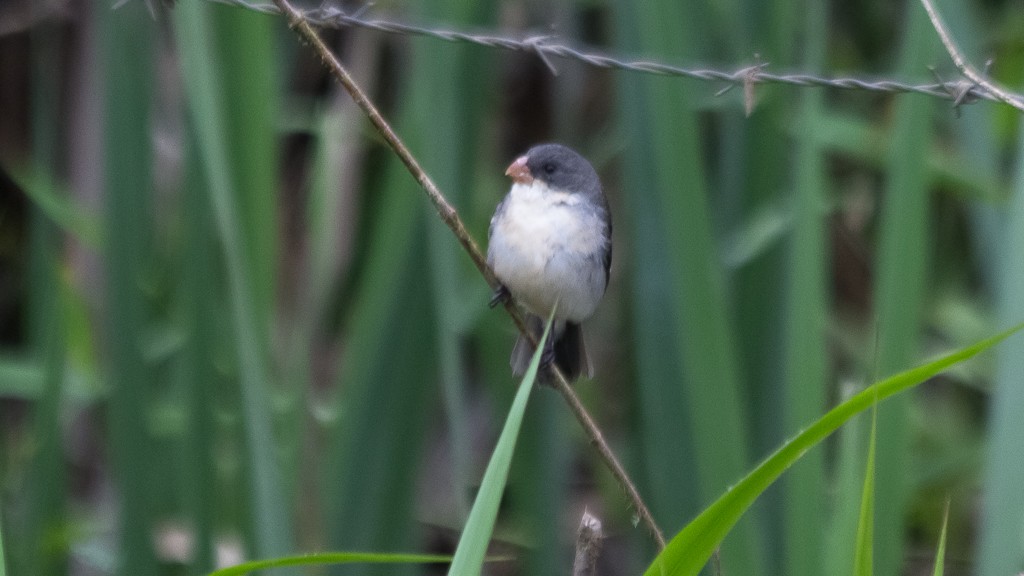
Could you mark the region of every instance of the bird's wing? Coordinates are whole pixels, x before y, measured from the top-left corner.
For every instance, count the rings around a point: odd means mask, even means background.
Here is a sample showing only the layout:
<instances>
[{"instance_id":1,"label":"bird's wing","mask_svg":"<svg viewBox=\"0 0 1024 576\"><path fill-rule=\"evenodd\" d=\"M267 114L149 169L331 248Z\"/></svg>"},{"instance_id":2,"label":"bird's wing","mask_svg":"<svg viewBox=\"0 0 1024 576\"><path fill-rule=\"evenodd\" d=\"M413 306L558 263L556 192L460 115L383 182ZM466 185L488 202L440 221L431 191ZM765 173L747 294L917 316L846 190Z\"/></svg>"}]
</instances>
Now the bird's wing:
<instances>
[{"instance_id":1,"label":"bird's wing","mask_svg":"<svg viewBox=\"0 0 1024 576\"><path fill-rule=\"evenodd\" d=\"M509 197L507 195L497 206L491 219L488 231L488 247L487 260L489 265L493 265L491 258L491 242L496 224L503 214L504 214Z\"/></svg>"}]
</instances>

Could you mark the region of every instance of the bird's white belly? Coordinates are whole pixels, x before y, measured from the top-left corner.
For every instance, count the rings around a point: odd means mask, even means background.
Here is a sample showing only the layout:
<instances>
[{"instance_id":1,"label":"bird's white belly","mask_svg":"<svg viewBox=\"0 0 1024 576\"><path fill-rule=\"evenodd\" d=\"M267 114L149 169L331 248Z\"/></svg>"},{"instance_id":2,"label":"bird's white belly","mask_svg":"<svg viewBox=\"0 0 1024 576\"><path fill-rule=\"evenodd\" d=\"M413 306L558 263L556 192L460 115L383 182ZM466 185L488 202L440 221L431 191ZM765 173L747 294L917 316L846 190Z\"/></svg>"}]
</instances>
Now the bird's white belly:
<instances>
[{"instance_id":1,"label":"bird's white belly","mask_svg":"<svg viewBox=\"0 0 1024 576\"><path fill-rule=\"evenodd\" d=\"M606 279L603 257L607 242L604 224L599 215L573 202L567 202L554 193L538 194L517 194L514 189L505 207L505 214L493 227L488 252L495 273L517 301L534 313L545 318L558 300L558 318L580 322L591 315L604 292Z\"/></svg>"}]
</instances>

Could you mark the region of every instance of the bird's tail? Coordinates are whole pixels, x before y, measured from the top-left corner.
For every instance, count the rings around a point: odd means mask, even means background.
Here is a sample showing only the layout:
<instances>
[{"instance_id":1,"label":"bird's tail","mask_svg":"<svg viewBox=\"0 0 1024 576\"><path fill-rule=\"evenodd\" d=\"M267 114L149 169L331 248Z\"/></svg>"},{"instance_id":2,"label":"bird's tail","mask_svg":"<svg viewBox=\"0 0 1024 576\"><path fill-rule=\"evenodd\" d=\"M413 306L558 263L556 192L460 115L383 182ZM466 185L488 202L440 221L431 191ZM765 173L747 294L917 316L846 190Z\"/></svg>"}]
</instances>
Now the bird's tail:
<instances>
[{"instance_id":1,"label":"bird's tail","mask_svg":"<svg viewBox=\"0 0 1024 576\"><path fill-rule=\"evenodd\" d=\"M584 375L589 378L593 376L593 368L586 350L581 325L573 322L564 322L562 326L552 326L553 332L548 342L551 352L550 357L570 383ZM528 339L520 334L513 349L510 361L514 376L524 376L535 349ZM544 320L534 315L527 315L526 320L528 330L538 341L543 334ZM547 370L541 370L539 378L542 383L550 384Z\"/></svg>"}]
</instances>

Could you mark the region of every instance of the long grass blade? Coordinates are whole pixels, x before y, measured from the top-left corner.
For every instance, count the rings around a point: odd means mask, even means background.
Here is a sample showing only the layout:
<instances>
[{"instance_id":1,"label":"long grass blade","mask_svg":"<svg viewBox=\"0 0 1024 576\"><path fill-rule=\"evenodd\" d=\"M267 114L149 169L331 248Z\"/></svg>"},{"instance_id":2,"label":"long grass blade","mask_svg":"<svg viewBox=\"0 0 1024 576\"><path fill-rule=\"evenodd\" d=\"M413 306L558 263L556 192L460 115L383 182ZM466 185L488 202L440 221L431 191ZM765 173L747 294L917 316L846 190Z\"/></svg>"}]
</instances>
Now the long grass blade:
<instances>
[{"instance_id":1,"label":"long grass blade","mask_svg":"<svg viewBox=\"0 0 1024 576\"><path fill-rule=\"evenodd\" d=\"M346 319L345 336L347 342L338 379L337 409L342 417L329 438L329 458L324 467L326 491L326 523L330 544L337 549L385 551L411 547L415 542L418 525L408 520L414 513L415 484L421 469L420 456L437 388L422 383L436 373L436 353L432 338L435 333L428 290L415 290L429 274L423 239L425 212L422 205L409 201L409 187L416 185L396 160L386 168L383 180L369 193L378 204L366 220L372 228L363 257L365 264ZM390 567L388 574L409 573L407 567ZM383 570L371 568L365 572L378 573Z\"/></svg>"},{"instance_id":2,"label":"long grass blade","mask_svg":"<svg viewBox=\"0 0 1024 576\"><path fill-rule=\"evenodd\" d=\"M836 430L849 419L876 403L915 386L951 367L988 349L1024 328L1023 324L876 383L837 406L787 442L711 505L674 537L647 569L647 576L693 576L699 572L736 522L762 492L811 448Z\"/></svg>"},{"instance_id":3,"label":"long grass blade","mask_svg":"<svg viewBox=\"0 0 1024 576\"><path fill-rule=\"evenodd\" d=\"M983 521L978 552L979 565L977 573L981 576L997 576L1017 573L1024 564L1024 555L1020 543L1024 537L1024 468L1024 447L1021 417L1024 412L1024 388L1021 384L1021 376L1024 372L1024 343L1015 340L999 351L996 364L995 384L990 401L992 408L983 494ZM1010 319L1024 314L1024 204L1024 131L1018 138L1013 191L1003 223L1003 232L998 262L1000 269L996 318Z\"/></svg>"},{"instance_id":4,"label":"long grass blade","mask_svg":"<svg viewBox=\"0 0 1024 576\"><path fill-rule=\"evenodd\" d=\"M68 532L66 468L62 446L61 414L65 368L65 329L58 291L65 286L51 277L54 286L50 312L49 341L44 344L44 385L42 397L35 405L33 426L35 450L30 475L29 512L22 529L29 545L28 563L20 573L43 575L65 572L68 543L65 536ZM51 274L57 275L57 259L51 260Z\"/></svg>"},{"instance_id":5,"label":"long grass blade","mask_svg":"<svg viewBox=\"0 0 1024 576\"><path fill-rule=\"evenodd\" d=\"M944 576L944 564L947 536L947 532L949 517L950 501L947 499L944 510L942 526L938 544L934 563L933 576Z\"/></svg>"},{"instance_id":6,"label":"long grass blade","mask_svg":"<svg viewBox=\"0 0 1024 576\"><path fill-rule=\"evenodd\" d=\"M248 464L252 482L251 501L256 553L262 556L284 555L292 548L291 525L282 487L281 472L276 458L268 393L269 377L264 349L266 334L260 330L268 324L258 318L258 303L251 268L245 263L248 256L237 199L226 138L227 126L221 87L210 27L209 7L197 2L181 3L173 12L176 31L186 85L185 92L198 145L202 153L212 209L227 271L237 364L240 375Z\"/></svg>"},{"instance_id":7,"label":"long grass blade","mask_svg":"<svg viewBox=\"0 0 1024 576\"><path fill-rule=\"evenodd\" d=\"M4 526L2 509L0 512L0 576L6 576L6 567L5 550L3 538L3 526Z\"/></svg>"},{"instance_id":8,"label":"long grass blade","mask_svg":"<svg viewBox=\"0 0 1024 576\"><path fill-rule=\"evenodd\" d=\"M875 473L876 440L877 434L877 404L872 404L872 419L860 505L860 512L855 544L853 571L853 576L871 576L873 571L874 515Z\"/></svg>"},{"instance_id":9,"label":"long grass blade","mask_svg":"<svg viewBox=\"0 0 1024 576\"><path fill-rule=\"evenodd\" d=\"M208 209L209 192L200 165L202 160L197 146L192 146L186 159L186 188L182 198L183 212L193 214L184 221L185 234L181 288L185 342L180 358L180 375L187 399L189 425L183 441L184 451L188 456L182 466L181 474L185 492L185 506L190 514L194 531L193 559L192 566L195 571L208 571L214 568L214 532L219 510L215 492L216 437L213 423L217 383L221 382L216 373L214 352L218 336L224 332L215 329L220 291L210 289L222 285L218 280L215 256L208 247L216 241L212 218ZM194 134L190 131L189 138L194 139Z\"/></svg>"},{"instance_id":10,"label":"long grass blade","mask_svg":"<svg viewBox=\"0 0 1024 576\"><path fill-rule=\"evenodd\" d=\"M41 213L52 223L91 249L98 252L103 250L100 222L96 216L73 204L66 192L52 179L52 175L39 169L29 174L15 172L12 177Z\"/></svg>"},{"instance_id":11,"label":"long grass blade","mask_svg":"<svg viewBox=\"0 0 1024 576\"><path fill-rule=\"evenodd\" d=\"M717 258L695 106L684 89L659 77L622 78L622 125L627 129L622 180L631 184L625 196L629 203L627 231L632 235L636 255L632 305L636 319L638 369L643 385L636 387L644 410L641 421L653 513L663 527L671 531L702 502L710 501L747 468L747 420L744 416L736 341L731 325L724 277ZM700 17L695 5L665 0L646 5L643 11L626 1L616 2L620 28L619 48L632 52L659 54L684 59L694 57L692 26ZM723 549L724 572L754 576L761 571L759 535L745 522Z\"/></svg>"},{"instance_id":12,"label":"long grass blade","mask_svg":"<svg viewBox=\"0 0 1024 576\"><path fill-rule=\"evenodd\" d=\"M934 102L911 98L900 98L895 105L885 188L882 202L879 246L877 255L878 267L875 295L878 332L877 366L880 374L891 373L918 360L924 306L926 302L931 254L929 236L929 196L926 154L930 144ZM900 572L903 558L904 520L909 493L908 469L906 465L910 452L909 414L911 397L899 398L879 408L878 416L877 477L877 536L875 549L877 573L881 576L894 576ZM905 22L899 69L906 78L920 73L931 63L938 47L926 15L920 10L910 10Z\"/></svg>"},{"instance_id":13,"label":"long grass blade","mask_svg":"<svg viewBox=\"0 0 1024 576\"><path fill-rule=\"evenodd\" d=\"M853 565L856 549L849 544L856 541L857 522L860 502L858 487L862 487L864 464L862 447L864 434L864 414L851 419L837 432L836 458L831 479L835 496L832 502L832 512L829 516L824 538L824 548L823 573L832 574L847 574ZM852 384L848 384L846 388L853 388ZM846 393L843 398L848 398L850 394Z\"/></svg>"},{"instance_id":14,"label":"long grass blade","mask_svg":"<svg viewBox=\"0 0 1024 576\"><path fill-rule=\"evenodd\" d=\"M503 429L486 470L479 490L462 533L449 572L449 576L478 576L481 572L487 550L493 531L517 440L530 394L534 387L541 357L551 328L553 313L547 323L545 330L517 392Z\"/></svg>"},{"instance_id":15,"label":"long grass blade","mask_svg":"<svg viewBox=\"0 0 1024 576\"><path fill-rule=\"evenodd\" d=\"M827 188L823 152L809 136L798 139L796 154L795 192L791 204L794 215L794 226L788 258L789 275L786 296L785 334L786 342L783 413L783 430L797 430L803 423L811 420L824 409L827 383L826 317L828 319L825 212ZM824 510L825 506L824 455L822 450L815 448L794 466L782 483L783 574L817 574L822 572ZM824 64L827 23L827 6L813 2L806 5L804 55L804 66L810 70L820 70ZM824 107L824 95L819 91L806 91L802 96L801 117L810 124L818 117Z\"/></svg>"},{"instance_id":16,"label":"long grass blade","mask_svg":"<svg viewBox=\"0 0 1024 576\"><path fill-rule=\"evenodd\" d=\"M315 566L353 564L414 564L445 563L451 561L451 557L438 555L409 554L360 553L354 552L334 552L282 557L265 560L252 561L211 572L208 576L241 576L254 571L293 566Z\"/></svg>"},{"instance_id":17,"label":"long grass blade","mask_svg":"<svg viewBox=\"0 0 1024 576\"><path fill-rule=\"evenodd\" d=\"M416 126L406 143L413 149L421 151L419 157L425 168L455 206L467 206L472 188L472 171L466 169L475 160L472 146L476 139L473 129L486 111L484 100L477 98L467 80L477 78L480 72L466 47L449 47L426 43L413 52L412 79L410 85L422 96L413 98L410 104L417 108L413 116ZM436 337L442 399L446 414L452 462L453 495L460 522L464 520L469 509L467 497L471 471L469 458L471 453L465 374L466 360L462 344L467 328L466 303L478 298L469 289L480 285L475 279L467 281L460 265L465 257L455 250L450 230L435 218L430 218L426 230L430 262L430 278L436 322ZM486 2L466 2L459 0L430 0L419 4L425 15L443 13L450 22L462 26L480 25L484 10L490 10Z\"/></svg>"},{"instance_id":18,"label":"long grass blade","mask_svg":"<svg viewBox=\"0 0 1024 576\"><path fill-rule=\"evenodd\" d=\"M120 554L119 573L134 576L148 576L156 573L157 568L151 540L153 505L149 475L154 451L145 416L149 409L150 380L139 345L146 321L145 298L141 286L151 255L149 248L152 244L150 229L152 188L150 116L154 65L152 55L154 24L142 3L132 3L119 10L97 10L101 23L100 30L105 43L104 148L105 207L108 251L106 260L107 356L110 360L111 391L108 408L111 451L120 489Z\"/></svg>"}]
</instances>

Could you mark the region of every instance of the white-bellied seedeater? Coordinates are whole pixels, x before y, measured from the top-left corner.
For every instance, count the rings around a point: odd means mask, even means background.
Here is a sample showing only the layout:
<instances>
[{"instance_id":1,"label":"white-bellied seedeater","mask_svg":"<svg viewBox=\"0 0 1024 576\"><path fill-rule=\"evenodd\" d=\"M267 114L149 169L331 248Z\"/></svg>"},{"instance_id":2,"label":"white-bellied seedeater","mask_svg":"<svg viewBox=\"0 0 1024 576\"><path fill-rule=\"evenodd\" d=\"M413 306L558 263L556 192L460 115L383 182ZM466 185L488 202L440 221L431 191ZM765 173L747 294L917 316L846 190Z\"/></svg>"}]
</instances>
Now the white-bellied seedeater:
<instances>
[{"instance_id":1,"label":"white-bellied seedeater","mask_svg":"<svg viewBox=\"0 0 1024 576\"><path fill-rule=\"evenodd\" d=\"M497 207L490 224L487 260L501 284L491 305L510 296L526 310L528 328L539 340L548 317L557 301L556 315L543 362L554 362L571 383L581 375L593 376L593 367L585 349L581 323L593 314L608 284L612 250L612 223L607 201L596 172L589 162L570 148L557 144L543 144L532 147L509 166L505 174L513 180L511 190ZM513 350L510 362L514 374L520 376L525 373L534 350L529 341L520 334Z\"/></svg>"}]
</instances>

